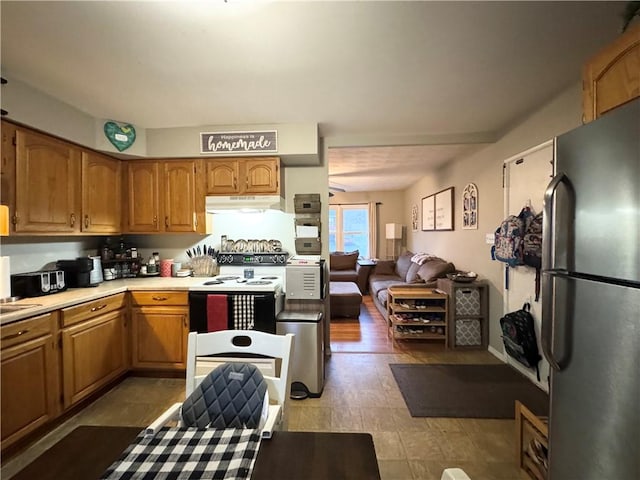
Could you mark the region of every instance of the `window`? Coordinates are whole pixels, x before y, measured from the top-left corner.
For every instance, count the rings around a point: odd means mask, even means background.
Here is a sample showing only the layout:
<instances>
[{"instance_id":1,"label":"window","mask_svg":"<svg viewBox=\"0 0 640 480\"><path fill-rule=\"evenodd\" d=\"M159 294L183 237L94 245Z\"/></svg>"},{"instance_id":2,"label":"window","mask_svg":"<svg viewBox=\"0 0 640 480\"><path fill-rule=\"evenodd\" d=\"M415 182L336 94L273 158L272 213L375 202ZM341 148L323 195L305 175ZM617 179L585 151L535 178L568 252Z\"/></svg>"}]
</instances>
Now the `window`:
<instances>
[{"instance_id":1,"label":"window","mask_svg":"<svg viewBox=\"0 0 640 480\"><path fill-rule=\"evenodd\" d=\"M352 204L348 205L330 205L329 216L329 251L351 251L358 250L361 258L370 258L370 252L369 247L370 243L369 204Z\"/></svg>"}]
</instances>

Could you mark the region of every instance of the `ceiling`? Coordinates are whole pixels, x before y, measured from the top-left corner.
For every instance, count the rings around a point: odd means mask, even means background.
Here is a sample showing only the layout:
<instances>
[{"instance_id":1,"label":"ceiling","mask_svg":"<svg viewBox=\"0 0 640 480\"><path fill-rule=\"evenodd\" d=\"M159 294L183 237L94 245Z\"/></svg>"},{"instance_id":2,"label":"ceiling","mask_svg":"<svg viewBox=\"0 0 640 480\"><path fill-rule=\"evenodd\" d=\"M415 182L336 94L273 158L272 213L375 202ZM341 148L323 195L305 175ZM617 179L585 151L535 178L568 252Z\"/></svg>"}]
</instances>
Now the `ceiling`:
<instances>
[{"instance_id":1,"label":"ceiling","mask_svg":"<svg viewBox=\"0 0 640 480\"><path fill-rule=\"evenodd\" d=\"M347 191L403 189L430 169L476 150L564 89L580 81L582 63L619 33L624 2L366 2L292 2L227 0L192 2L105 2L14 2L1 0L2 76L20 80L93 116L129 122L149 129L185 126L317 123L322 137L341 147L329 149L330 182Z\"/></svg>"}]
</instances>

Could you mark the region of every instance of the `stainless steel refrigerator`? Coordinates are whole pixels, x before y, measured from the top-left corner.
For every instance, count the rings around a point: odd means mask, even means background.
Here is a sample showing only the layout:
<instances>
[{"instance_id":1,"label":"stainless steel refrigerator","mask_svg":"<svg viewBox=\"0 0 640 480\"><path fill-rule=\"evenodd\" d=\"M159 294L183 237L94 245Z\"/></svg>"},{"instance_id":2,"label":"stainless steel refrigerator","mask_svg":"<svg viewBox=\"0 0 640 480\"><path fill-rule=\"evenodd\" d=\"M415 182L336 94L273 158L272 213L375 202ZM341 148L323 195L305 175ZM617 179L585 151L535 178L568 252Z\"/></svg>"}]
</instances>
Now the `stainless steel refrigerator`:
<instances>
[{"instance_id":1,"label":"stainless steel refrigerator","mask_svg":"<svg viewBox=\"0 0 640 480\"><path fill-rule=\"evenodd\" d=\"M541 341L544 354L550 365L549 480L623 480L640 478L640 98L605 115L599 119L556 138L554 176L545 193L543 236L542 319Z\"/></svg>"}]
</instances>

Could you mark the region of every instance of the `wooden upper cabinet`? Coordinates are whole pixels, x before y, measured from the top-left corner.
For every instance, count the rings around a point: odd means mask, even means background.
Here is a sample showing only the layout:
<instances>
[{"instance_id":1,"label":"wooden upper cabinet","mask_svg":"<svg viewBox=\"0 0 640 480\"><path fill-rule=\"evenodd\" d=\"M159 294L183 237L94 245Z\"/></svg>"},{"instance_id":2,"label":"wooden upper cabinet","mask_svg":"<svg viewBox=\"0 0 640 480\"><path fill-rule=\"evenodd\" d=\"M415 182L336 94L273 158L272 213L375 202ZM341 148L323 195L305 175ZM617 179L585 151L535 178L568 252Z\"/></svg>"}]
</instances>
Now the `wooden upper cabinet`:
<instances>
[{"instance_id":1,"label":"wooden upper cabinet","mask_svg":"<svg viewBox=\"0 0 640 480\"><path fill-rule=\"evenodd\" d=\"M598 53L583 68L583 122L586 123L595 119L603 114L640 96L640 24L636 24L630 28L614 42Z\"/></svg>"},{"instance_id":2,"label":"wooden upper cabinet","mask_svg":"<svg viewBox=\"0 0 640 480\"><path fill-rule=\"evenodd\" d=\"M276 157L265 157L267 158L249 159L245 160L245 174L246 178L245 193L260 194L275 194L279 193L280 184L279 181L280 160Z\"/></svg>"},{"instance_id":3,"label":"wooden upper cabinet","mask_svg":"<svg viewBox=\"0 0 640 480\"><path fill-rule=\"evenodd\" d=\"M210 159L206 161L206 194L211 195L280 194L282 175L280 168L280 159L276 157L256 157L254 158L222 158Z\"/></svg>"},{"instance_id":4,"label":"wooden upper cabinet","mask_svg":"<svg viewBox=\"0 0 640 480\"><path fill-rule=\"evenodd\" d=\"M159 178L160 174L160 164L156 161L145 161L137 160L127 162L126 186L127 190L127 223L125 229L129 232L157 233L164 229L163 224L159 220L162 216L161 207Z\"/></svg>"},{"instance_id":5,"label":"wooden upper cabinet","mask_svg":"<svg viewBox=\"0 0 640 480\"><path fill-rule=\"evenodd\" d=\"M127 198L125 231L144 233L175 232L185 232L206 233L204 189L201 172L203 168L202 160L165 160L143 161L127 161Z\"/></svg>"},{"instance_id":6,"label":"wooden upper cabinet","mask_svg":"<svg viewBox=\"0 0 640 480\"><path fill-rule=\"evenodd\" d=\"M16 128L16 206L13 219L15 233L63 233L68 234L80 232L81 217L80 200L80 151L77 147L57 139L34 132Z\"/></svg>"},{"instance_id":7,"label":"wooden upper cabinet","mask_svg":"<svg viewBox=\"0 0 640 480\"><path fill-rule=\"evenodd\" d=\"M238 160L233 159L226 161L221 159L219 160L211 160L207 161L206 172L207 194L236 195L240 194L239 164Z\"/></svg>"},{"instance_id":8,"label":"wooden upper cabinet","mask_svg":"<svg viewBox=\"0 0 640 480\"><path fill-rule=\"evenodd\" d=\"M9 122L1 121L1 153L0 176L0 203L9 206L9 214L12 219L15 209L15 180L16 158L16 150L15 146L16 138L16 126Z\"/></svg>"},{"instance_id":9,"label":"wooden upper cabinet","mask_svg":"<svg viewBox=\"0 0 640 480\"><path fill-rule=\"evenodd\" d=\"M196 212L196 174L195 170L196 166L194 161L163 161L164 185L164 225L165 231L176 232L196 232L197 227Z\"/></svg>"},{"instance_id":10,"label":"wooden upper cabinet","mask_svg":"<svg viewBox=\"0 0 640 480\"><path fill-rule=\"evenodd\" d=\"M82 151L82 231L86 233L119 233L121 229L122 197L121 180L121 161L94 152Z\"/></svg>"}]
</instances>

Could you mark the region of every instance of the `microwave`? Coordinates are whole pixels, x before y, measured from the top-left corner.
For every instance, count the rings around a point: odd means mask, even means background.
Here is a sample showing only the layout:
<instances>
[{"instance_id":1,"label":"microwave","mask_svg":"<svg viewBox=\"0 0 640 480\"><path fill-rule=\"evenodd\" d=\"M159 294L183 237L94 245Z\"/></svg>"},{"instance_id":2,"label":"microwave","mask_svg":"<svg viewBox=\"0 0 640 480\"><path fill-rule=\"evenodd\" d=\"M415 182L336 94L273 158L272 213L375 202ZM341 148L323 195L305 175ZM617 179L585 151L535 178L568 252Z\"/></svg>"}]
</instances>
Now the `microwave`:
<instances>
[{"instance_id":1,"label":"microwave","mask_svg":"<svg viewBox=\"0 0 640 480\"><path fill-rule=\"evenodd\" d=\"M12 296L23 297L36 297L61 292L67 289L64 270L47 270L45 271L38 271L11 275L11 292Z\"/></svg>"}]
</instances>

